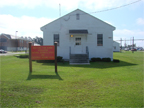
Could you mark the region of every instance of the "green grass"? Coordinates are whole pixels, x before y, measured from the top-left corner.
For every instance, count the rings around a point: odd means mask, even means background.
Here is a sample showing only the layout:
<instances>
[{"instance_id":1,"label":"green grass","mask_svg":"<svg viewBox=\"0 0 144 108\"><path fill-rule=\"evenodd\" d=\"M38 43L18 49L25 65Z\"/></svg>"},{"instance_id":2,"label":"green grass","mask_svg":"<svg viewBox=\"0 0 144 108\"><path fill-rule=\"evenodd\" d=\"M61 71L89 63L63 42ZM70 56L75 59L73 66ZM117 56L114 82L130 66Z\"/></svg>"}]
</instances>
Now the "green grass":
<instances>
[{"instance_id":1,"label":"green grass","mask_svg":"<svg viewBox=\"0 0 144 108\"><path fill-rule=\"evenodd\" d=\"M71 65L67 62L63 63L58 63L58 75L54 71L54 63L38 63L33 60L33 70L32 74L29 74L29 63L28 59L13 57L15 56L1 56L0 59L1 86L1 92L0 97L1 99L0 104L2 108L5 107L46 107L44 108L51 107L108 107L144 107L144 99L143 101L144 93L143 87L144 85L143 81L144 59L144 52L133 52L135 53L127 52L121 53L114 53L114 59L119 59L121 63L117 63L109 62L111 63L103 62L93 62L89 65Z\"/></svg>"}]
</instances>

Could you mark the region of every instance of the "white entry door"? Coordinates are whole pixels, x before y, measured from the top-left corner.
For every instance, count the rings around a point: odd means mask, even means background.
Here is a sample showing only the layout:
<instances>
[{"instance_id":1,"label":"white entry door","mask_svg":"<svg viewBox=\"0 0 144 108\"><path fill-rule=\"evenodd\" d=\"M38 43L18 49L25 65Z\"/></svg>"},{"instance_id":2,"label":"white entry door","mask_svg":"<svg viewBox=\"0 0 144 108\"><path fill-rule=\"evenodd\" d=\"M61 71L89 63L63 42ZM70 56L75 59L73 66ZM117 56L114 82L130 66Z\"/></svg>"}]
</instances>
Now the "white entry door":
<instances>
[{"instance_id":1,"label":"white entry door","mask_svg":"<svg viewBox=\"0 0 144 108\"><path fill-rule=\"evenodd\" d=\"M75 37L75 43L74 48L75 54L82 54L83 52L82 37L78 36L80 37Z\"/></svg>"}]
</instances>

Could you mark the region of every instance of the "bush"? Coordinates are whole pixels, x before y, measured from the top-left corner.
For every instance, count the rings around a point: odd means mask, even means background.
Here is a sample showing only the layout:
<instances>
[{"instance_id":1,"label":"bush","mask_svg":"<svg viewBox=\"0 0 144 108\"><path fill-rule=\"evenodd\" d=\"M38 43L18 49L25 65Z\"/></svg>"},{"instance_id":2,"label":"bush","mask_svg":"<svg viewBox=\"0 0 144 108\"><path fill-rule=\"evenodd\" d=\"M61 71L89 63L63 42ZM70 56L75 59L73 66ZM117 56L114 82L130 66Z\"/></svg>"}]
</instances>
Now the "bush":
<instances>
[{"instance_id":1,"label":"bush","mask_svg":"<svg viewBox=\"0 0 144 108\"><path fill-rule=\"evenodd\" d=\"M92 62L101 61L101 58L96 58L95 57L91 58L91 60Z\"/></svg>"},{"instance_id":2,"label":"bush","mask_svg":"<svg viewBox=\"0 0 144 108\"><path fill-rule=\"evenodd\" d=\"M23 55L19 55L19 58L29 58L29 55L27 54Z\"/></svg>"},{"instance_id":3,"label":"bush","mask_svg":"<svg viewBox=\"0 0 144 108\"><path fill-rule=\"evenodd\" d=\"M113 62L119 63L120 61L117 59L113 59Z\"/></svg>"},{"instance_id":4,"label":"bush","mask_svg":"<svg viewBox=\"0 0 144 108\"><path fill-rule=\"evenodd\" d=\"M57 56L57 62L61 62L63 57L59 56Z\"/></svg>"},{"instance_id":5,"label":"bush","mask_svg":"<svg viewBox=\"0 0 144 108\"><path fill-rule=\"evenodd\" d=\"M111 58L102 58L102 61L105 62L111 62Z\"/></svg>"}]
</instances>

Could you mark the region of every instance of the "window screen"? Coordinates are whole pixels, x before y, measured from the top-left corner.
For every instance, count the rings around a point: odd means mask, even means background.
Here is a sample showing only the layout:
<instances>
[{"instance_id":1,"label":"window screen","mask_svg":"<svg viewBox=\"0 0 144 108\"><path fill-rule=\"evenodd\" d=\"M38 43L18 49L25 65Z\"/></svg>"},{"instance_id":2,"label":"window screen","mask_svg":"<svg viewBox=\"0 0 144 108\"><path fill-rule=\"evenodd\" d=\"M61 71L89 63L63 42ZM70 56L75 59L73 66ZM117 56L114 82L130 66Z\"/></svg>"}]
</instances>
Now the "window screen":
<instances>
[{"instance_id":1,"label":"window screen","mask_svg":"<svg viewBox=\"0 0 144 108\"><path fill-rule=\"evenodd\" d=\"M80 19L80 15L78 14L76 14L76 19L79 20Z\"/></svg>"},{"instance_id":2,"label":"window screen","mask_svg":"<svg viewBox=\"0 0 144 108\"><path fill-rule=\"evenodd\" d=\"M97 46L103 46L103 34L97 34Z\"/></svg>"},{"instance_id":3,"label":"window screen","mask_svg":"<svg viewBox=\"0 0 144 108\"><path fill-rule=\"evenodd\" d=\"M54 42L57 42L57 46L59 46L59 34L54 34Z\"/></svg>"},{"instance_id":4,"label":"window screen","mask_svg":"<svg viewBox=\"0 0 144 108\"><path fill-rule=\"evenodd\" d=\"M81 45L81 38L75 38L75 45Z\"/></svg>"}]
</instances>

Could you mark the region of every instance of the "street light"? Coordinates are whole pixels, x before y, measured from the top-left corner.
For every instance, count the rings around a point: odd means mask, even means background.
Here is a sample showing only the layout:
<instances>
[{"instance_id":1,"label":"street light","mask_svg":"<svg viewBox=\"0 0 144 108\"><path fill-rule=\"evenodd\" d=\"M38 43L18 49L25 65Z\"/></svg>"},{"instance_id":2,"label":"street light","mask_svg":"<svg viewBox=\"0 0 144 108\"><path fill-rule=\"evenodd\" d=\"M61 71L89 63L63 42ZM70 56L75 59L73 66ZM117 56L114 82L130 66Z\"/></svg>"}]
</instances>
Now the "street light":
<instances>
[{"instance_id":1,"label":"street light","mask_svg":"<svg viewBox=\"0 0 144 108\"><path fill-rule=\"evenodd\" d=\"M15 37L17 37L17 33L18 31L15 32Z\"/></svg>"},{"instance_id":2,"label":"street light","mask_svg":"<svg viewBox=\"0 0 144 108\"><path fill-rule=\"evenodd\" d=\"M16 50L17 52L18 46L17 34L18 31L15 32L15 37L17 41L16 40L17 43Z\"/></svg>"}]
</instances>

